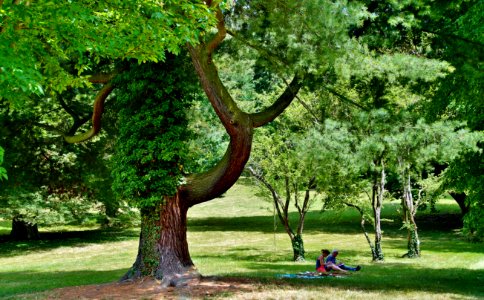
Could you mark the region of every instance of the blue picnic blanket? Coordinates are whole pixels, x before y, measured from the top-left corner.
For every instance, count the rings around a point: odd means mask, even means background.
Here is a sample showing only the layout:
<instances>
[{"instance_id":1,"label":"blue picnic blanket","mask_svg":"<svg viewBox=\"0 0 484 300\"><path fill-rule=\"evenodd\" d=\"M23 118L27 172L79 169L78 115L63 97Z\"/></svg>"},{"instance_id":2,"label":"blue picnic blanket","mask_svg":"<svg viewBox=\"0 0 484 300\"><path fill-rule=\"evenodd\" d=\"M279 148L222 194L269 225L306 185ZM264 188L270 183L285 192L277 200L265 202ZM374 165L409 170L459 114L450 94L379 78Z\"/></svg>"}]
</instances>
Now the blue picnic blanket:
<instances>
[{"instance_id":1,"label":"blue picnic blanket","mask_svg":"<svg viewBox=\"0 0 484 300\"><path fill-rule=\"evenodd\" d=\"M308 279L318 279L330 277L336 277L340 278L341 277L345 277L344 275L340 274L331 273L323 274L315 272L311 272L307 271L308 272L303 272L295 274L281 274L275 275L279 278L289 278Z\"/></svg>"}]
</instances>

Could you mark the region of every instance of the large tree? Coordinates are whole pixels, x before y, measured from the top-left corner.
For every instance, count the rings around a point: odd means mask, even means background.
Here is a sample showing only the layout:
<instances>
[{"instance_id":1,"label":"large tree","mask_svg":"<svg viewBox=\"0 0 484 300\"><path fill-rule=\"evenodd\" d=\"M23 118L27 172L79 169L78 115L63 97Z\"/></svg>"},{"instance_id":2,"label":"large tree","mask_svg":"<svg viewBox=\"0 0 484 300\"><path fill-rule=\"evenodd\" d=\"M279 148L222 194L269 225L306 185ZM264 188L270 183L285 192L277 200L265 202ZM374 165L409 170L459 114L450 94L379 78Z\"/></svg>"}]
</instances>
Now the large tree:
<instances>
[{"instance_id":1,"label":"large tree","mask_svg":"<svg viewBox=\"0 0 484 300\"><path fill-rule=\"evenodd\" d=\"M112 1L101 4L77 2L72 3L30 2L15 1L11 3L2 3L2 56L10 63L1 70L4 76L1 95L15 105L28 105L30 94L60 93L69 86L73 87L94 84L103 84L95 99L92 117L92 128L83 133L74 135L68 133L62 134L67 142L82 142L98 133L105 101L119 83L113 80L120 71L116 66L106 65L104 61L135 58L141 62L147 60L156 61L166 59L165 50L178 54L182 46L188 42L187 47L204 91L230 137L230 141L224 156L214 167L203 173L184 176L184 181L171 190L141 206L144 223L141 232L139 254L128 277L152 274L169 282L174 276L194 269L188 251L186 236L186 214L189 207L217 197L233 185L240 175L250 154L253 129L272 121L288 106L301 86L302 76L295 71L291 82L271 106L257 113L246 113L241 110L220 81L212 56L214 51L225 38L225 27L222 12L217 3L193 3L189 1L163 4L153 1ZM204 33L204 29L215 18L218 31L214 34ZM107 71L111 73L90 74L91 70ZM77 79L73 71L85 75ZM165 174L169 177L177 178L176 174ZM20 93L11 94L12 89ZM169 113L175 112L168 108Z\"/></svg>"}]
</instances>

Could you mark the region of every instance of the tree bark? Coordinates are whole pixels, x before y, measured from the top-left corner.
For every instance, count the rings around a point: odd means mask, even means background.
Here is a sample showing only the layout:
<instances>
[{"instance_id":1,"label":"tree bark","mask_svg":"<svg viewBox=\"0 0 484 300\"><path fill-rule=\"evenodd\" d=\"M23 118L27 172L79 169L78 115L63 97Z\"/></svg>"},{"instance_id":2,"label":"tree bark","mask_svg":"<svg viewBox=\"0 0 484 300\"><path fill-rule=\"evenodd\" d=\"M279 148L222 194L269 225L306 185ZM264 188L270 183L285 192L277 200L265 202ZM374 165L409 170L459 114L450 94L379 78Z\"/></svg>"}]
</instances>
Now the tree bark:
<instances>
[{"instance_id":1,"label":"tree bark","mask_svg":"<svg viewBox=\"0 0 484 300\"><path fill-rule=\"evenodd\" d=\"M292 240L291 238L291 243L293 250L293 260L296 261L305 261L305 254L304 243L301 235L297 234L297 236L296 234Z\"/></svg>"},{"instance_id":2,"label":"tree bark","mask_svg":"<svg viewBox=\"0 0 484 300\"><path fill-rule=\"evenodd\" d=\"M404 222L407 228L407 244L408 252L403 257L415 258L420 256L420 244L417 225L414 217L417 211L417 206L414 205L413 201L413 197L411 191L411 182L410 175L406 173L403 190L403 214Z\"/></svg>"},{"instance_id":3,"label":"tree bark","mask_svg":"<svg viewBox=\"0 0 484 300\"><path fill-rule=\"evenodd\" d=\"M381 210L383 201L385 180L385 173L384 164L385 163L381 162L381 167L382 169L380 175L374 177L374 180L372 192L372 205L374 217L375 237L375 249L373 257L373 261L382 261L384 258L381 242L382 243L381 218Z\"/></svg>"},{"instance_id":4,"label":"tree bark","mask_svg":"<svg viewBox=\"0 0 484 300\"><path fill-rule=\"evenodd\" d=\"M38 239L39 237L39 233L37 224L22 219L22 216L14 216L12 220L12 228L10 233L10 237L15 240L31 240Z\"/></svg>"},{"instance_id":5,"label":"tree bark","mask_svg":"<svg viewBox=\"0 0 484 300\"><path fill-rule=\"evenodd\" d=\"M183 284L189 279L199 277L199 274L194 265L190 257L187 240L186 229L187 231L187 211L188 209L178 194L172 197L165 197L164 201L157 206L146 208L142 210L142 221L137 258L130 270L125 274L121 280L135 279L144 276L154 276L162 281L165 286L178 286Z\"/></svg>"}]
</instances>

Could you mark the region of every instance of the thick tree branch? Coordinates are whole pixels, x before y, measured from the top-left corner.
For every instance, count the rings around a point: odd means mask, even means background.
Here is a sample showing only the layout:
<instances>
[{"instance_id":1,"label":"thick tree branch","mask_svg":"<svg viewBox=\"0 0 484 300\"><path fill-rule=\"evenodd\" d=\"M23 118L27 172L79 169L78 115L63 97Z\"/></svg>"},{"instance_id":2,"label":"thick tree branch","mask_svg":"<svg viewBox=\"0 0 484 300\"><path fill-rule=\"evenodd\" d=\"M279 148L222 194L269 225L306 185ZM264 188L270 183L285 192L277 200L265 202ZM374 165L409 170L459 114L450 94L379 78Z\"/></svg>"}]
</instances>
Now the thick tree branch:
<instances>
[{"instance_id":1,"label":"thick tree branch","mask_svg":"<svg viewBox=\"0 0 484 300\"><path fill-rule=\"evenodd\" d=\"M104 108L104 103L106 99L114 89L113 85L111 83L107 83L98 93L95 99L93 107L92 122L92 128L85 132L78 135L70 136L63 136L67 143L76 143L86 141L94 136L100 131L101 127L101 121L102 115Z\"/></svg>"},{"instance_id":2,"label":"thick tree branch","mask_svg":"<svg viewBox=\"0 0 484 300\"><path fill-rule=\"evenodd\" d=\"M106 84L112 80L120 71L114 71L116 72L108 73L101 73L92 75L88 78L89 82L94 83L99 83Z\"/></svg>"},{"instance_id":3,"label":"thick tree branch","mask_svg":"<svg viewBox=\"0 0 484 300\"><path fill-rule=\"evenodd\" d=\"M219 196L231 187L241 175L249 158L251 150L253 130L254 126L252 117L240 109L220 79L216 67L211 59L212 52L223 40L224 34L223 29L219 28L219 36L207 44L202 42L196 46L187 44L190 55L202 87L217 115L224 126L230 138L230 142L225 154L221 161L209 171L199 174L194 174L186 178L186 184L180 186L178 191L184 204L189 207L212 199ZM298 79L287 90L276 102L265 114L261 114L254 119L261 121L259 126L273 119L283 111L294 97L301 84ZM218 15L219 20L218 27L223 26L223 15ZM212 2L207 0L206 4L210 6Z\"/></svg>"},{"instance_id":4,"label":"thick tree branch","mask_svg":"<svg viewBox=\"0 0 484 300\"><path fill-rule=\"evenodd\" d=\"M225 128L230 133L232 131L238 117L244 113L240 110L228 91L219 78L217 69L210 59L209 55L202 45L197 46L196 48L190 45L187 45L191 56L193 64L198 75L203 89Z\"/></svg>"},{"instance_id":5,"label":"thick tree branch","mask_svg":"<svg viewBox=\"0 0 484 300\"><path fill-rule=\"evenodd\" d=\"M265 109L261 112L250 114L253 124L254 128L262 126L272 121L284 111L289 105L293 101L302 85L302 81L299 75L295 75L291 83L287 86L285 90L275 102L269 107Z\"/></svg>"},{"instance_id":6,"label":"thick tree branch","mask_svg":"<svg viewBox=\"0 0 484 300\"><path fill-rule=\"evenodd\" d=\"M217 32L213 39L207 43L206 47L207 51L207 53L211 58L211 56L213 52L220 44L225 38L227 33L226 30L225 26L224 17L220 8L221 7L217 7L216 10L216 17L218 21L217 24Z\"/></svg>"},{"instance_id":7,"label":"thick tree branch","mask_svg":"<svg viewBox=\"0 0 484 300\"><path fill-rule=\"evenodd\" d=\"M217 35L208 45L202 42L198 46L187 45L194 66L200 80L201 85L207 97L230 137L230 142L225 154L221 161L209 171L199 174L194 174L186 178L186 184L179 187L179 191L185 204L190 207L196 204L210 200L220 195L230 188L236 181L244 169L245 165L249 158L252 142L253 127L250 119L247 114L241 111L219 78L217 70L211 59L211 54L223 39L224 35L222 27L223 25L223 16L218 13L222 12L218 10L217 15L219 19L218 27L220 27ZM206 4L211 7L211 1L207 1Z\"/></svg>"}]
</instances>

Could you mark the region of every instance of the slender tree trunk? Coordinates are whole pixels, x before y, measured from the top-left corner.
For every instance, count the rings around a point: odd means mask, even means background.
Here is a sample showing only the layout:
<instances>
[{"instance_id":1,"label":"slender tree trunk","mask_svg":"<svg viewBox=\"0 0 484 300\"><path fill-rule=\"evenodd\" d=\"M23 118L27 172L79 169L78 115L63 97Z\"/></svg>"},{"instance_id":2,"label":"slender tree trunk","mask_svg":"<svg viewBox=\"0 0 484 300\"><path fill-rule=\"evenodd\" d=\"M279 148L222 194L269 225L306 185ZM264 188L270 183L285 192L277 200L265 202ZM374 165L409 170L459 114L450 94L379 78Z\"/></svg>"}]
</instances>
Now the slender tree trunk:
<instances>
[{"instance_id":1,"label":"slender tree trunk","mask_svg":"<svg viewBox=\"0 0 484 300\"><path fill-rule=\"evenodd\" d=\"M381 218L381 211L383 200L384 195L385 177L385 173L384 164L385 163L381 162L381 172L379 176L375 176L373 185L372 194L372 205L374 218L375 236L375 249L373 259L375 261L382 261L384 258L381 242L382 243Z\"/></svg>"},{"instance_id":2,"label":"slender tree trunk","mask_svg":"<svg viewBox=\"0 0 484 300\"><path fill-rule=\"evenodd\" d=\"M373 260L377 257L376 251L374 245L373 245L369 236L366 230L365 225L365 221L364 212L362 208L358 206L351 203L343 203L348 206L355 208L360 214L360 226L365 237L369 245L371 252Z\"/></svg>"},{"instance_id":3,"label":"slender tree trunk","mask_svg":"<svg viewBox=\"0 0 484 300\"><path fill-rule=\"evenodd\" d=\"M309 187L306 193L302 209L296 201L296 206L299 212L299 220L296 234L290 224L288 211L291 195L288 176L285 179L285 183L286 201L283 201L273 186L260 174L255 171L252 167L248 167L249 172L271 192L274 204L279 220L283 226L291 241L291 245L293 250L293 261L305 261L305 253L304 244L302 236L304 225L305 216L309 206ZM309 182L315 181L313 180Z\"/></svg>"},{"instance_id":4,"label":"slender tree trunk","mask_svg":"<svg viewBox=\"0 0 484 300\"><path fill-rule=\"evenodd\" d=\"M301 235L298 234L294 236L295 237L291 240L293 251L293 260L296 261L305 261L305 256L304 243Z\"/></svg>"},{"instance_id":5,"label":"slender tree trunk","mask_svg":"<svg viewBox=\"0 0 484 300\"><path fill-rule=\"evenodd\" d=\"M36 223L29 222L22 219L22 216L15 216L12 220L12 228L10 233L10 237L15 240L31 240L38 239L39 237L38 227Z\"/></svg>"},{"instance_id":6,"label":"slender tree trunk","mask_svg":"<svg viewBox=\"0 0 484 300\"><path fill-rule=\"evenodd\" d=\"M414 218L417 210L413 202L413 197L411 191L411 181L410 176L408 173L405 177L403 196L403 213L404 221L406 225L408 233L407 235L408 247L408 252L403 256L412 258L420 256L420 244L417 225Z\"/></svg>"}]
</instances>

